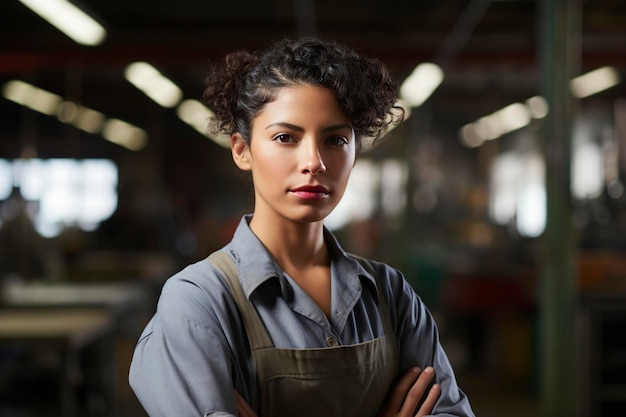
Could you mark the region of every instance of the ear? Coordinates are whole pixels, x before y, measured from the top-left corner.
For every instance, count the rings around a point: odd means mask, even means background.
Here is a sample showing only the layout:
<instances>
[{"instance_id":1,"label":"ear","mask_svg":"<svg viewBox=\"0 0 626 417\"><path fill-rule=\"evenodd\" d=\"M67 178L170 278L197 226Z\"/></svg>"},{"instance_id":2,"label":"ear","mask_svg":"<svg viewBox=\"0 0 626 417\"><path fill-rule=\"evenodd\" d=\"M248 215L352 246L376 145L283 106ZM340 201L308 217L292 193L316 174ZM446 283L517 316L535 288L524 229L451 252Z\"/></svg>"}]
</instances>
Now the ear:
<instances>
[{"instance_id":1,"label":"ear","mask_svg":"<svg viewBox=\"0 0 626 417\"><path fill-rule=\"evenodd\" d=\"M233 133L230 140L232 156L234 161L238 168L244 171L251 171L250 153L248 145L242 136L238 133Z\"/></svg>"}]
</instances>

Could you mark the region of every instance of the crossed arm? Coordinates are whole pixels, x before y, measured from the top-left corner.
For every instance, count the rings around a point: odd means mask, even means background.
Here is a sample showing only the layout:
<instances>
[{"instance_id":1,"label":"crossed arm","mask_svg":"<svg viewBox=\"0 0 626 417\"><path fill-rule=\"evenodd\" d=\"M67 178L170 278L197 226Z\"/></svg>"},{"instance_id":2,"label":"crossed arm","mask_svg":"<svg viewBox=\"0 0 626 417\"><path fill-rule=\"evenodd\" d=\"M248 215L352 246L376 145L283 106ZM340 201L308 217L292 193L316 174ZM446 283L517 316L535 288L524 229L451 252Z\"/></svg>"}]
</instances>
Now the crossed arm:
<instances>
[{"instance_id":1,"label":"crossed arm","mask_svg":"<svg viewBox=\"0 0 626 417\"><path fill-rule=\"evenodd\" d=\"M387 399L376 417L423 417L430 414L441 392L439 384L430 385L435 373L433 367L427 367L422 371L418 366L410 369L400 378L387 395ZM237 409L237 413L239 417L257 417L256 413L252 409L238 392L235 392Z\"/></svg>"}]
</instances>

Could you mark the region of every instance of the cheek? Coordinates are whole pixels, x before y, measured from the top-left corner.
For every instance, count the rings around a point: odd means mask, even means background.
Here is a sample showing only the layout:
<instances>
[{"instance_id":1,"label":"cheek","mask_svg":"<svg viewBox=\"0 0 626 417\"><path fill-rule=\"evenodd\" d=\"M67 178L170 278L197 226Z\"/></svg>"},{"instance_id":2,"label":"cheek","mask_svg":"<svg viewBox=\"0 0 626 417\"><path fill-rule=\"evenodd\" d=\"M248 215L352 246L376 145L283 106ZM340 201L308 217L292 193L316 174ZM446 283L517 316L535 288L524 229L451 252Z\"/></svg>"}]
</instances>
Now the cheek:
<instances>
[{"instance_id":1,"label":"cheek","mask_svg":"<svg viewBox=\"0 0 626 417\"><path fill-rule=\"evenodd\" d=\"M344 188L346 186L354 166L355 161L353 157L343 157L340 161L336 161L335 170L334 169L335 175L334 173L336 179L343 184Z\"/></svg>"},{"instance_id":2,"label":"cheek","mask_svg":"<svg viewBox=\"0 0 626 417\"><path fill-rule=\"evenodd\" d=\"M266 152L265 149L257 148L254 154L254 166L253 170L258 176L262 176L268 178L275 178L276 180L285 178L291 164L290 160L279 153L273 152Z\"/></svg>"}]
</instances>

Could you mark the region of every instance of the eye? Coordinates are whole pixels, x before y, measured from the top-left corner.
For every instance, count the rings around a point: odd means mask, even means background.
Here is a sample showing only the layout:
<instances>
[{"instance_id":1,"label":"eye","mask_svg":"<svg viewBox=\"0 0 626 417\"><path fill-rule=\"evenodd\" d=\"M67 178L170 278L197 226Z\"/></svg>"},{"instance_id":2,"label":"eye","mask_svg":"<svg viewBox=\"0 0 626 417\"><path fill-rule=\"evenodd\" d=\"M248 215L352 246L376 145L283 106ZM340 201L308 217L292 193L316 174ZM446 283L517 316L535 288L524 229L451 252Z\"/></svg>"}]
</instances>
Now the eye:
<instances>
[{"instance_id":1,"label":"eye","mask_svg":"<svg viewBox=\"0 0 626 417\"><path fill-rule=\"evenodd\" d=\"M339 136L331 136L327 141L329 144L337 146L343 146L348 144L349 142L345 137Z\"/></svg>"},{"instance_id":2,"label":"eye","mask_svg":"<svg viewBox=\"0 0 626 417\"><path fill-rule=\"evenodd\" d=\"M282 133L274 136L274 140L275 140L282 143L294 143L296 140L292 135L284 133Z\"/></svg>"}]
</instances>

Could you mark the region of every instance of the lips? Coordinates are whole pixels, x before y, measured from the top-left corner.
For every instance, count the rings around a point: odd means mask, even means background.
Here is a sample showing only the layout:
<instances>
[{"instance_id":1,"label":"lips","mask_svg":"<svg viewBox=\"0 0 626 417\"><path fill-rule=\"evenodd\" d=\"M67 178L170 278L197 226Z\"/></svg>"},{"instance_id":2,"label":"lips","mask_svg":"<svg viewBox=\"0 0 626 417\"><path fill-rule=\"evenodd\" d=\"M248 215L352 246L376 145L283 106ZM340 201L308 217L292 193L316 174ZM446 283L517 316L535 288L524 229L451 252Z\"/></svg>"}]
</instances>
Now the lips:
<instances>
[{"instance_id":1,"label":"lips","mask_svg":"<svg viewBox=\"0 0 626 417\"><path fill-rule=\"evenodd\" d=\"M317 185L307 185L292 189L291 193L303 199L308 200L315 200L324 198L328 196L329 192L327 188L323 186Z\"/></svg>"}]
</instances>

